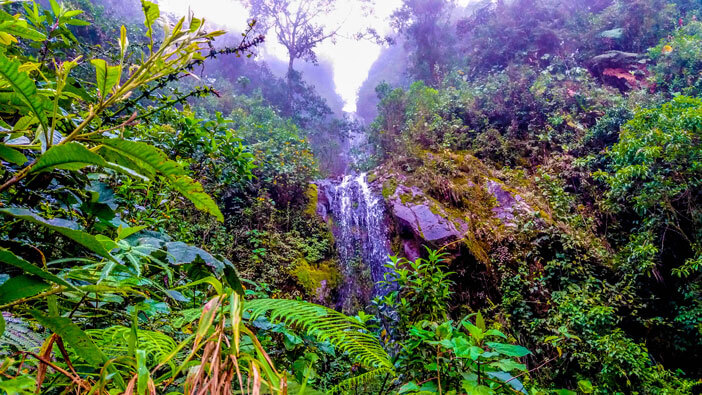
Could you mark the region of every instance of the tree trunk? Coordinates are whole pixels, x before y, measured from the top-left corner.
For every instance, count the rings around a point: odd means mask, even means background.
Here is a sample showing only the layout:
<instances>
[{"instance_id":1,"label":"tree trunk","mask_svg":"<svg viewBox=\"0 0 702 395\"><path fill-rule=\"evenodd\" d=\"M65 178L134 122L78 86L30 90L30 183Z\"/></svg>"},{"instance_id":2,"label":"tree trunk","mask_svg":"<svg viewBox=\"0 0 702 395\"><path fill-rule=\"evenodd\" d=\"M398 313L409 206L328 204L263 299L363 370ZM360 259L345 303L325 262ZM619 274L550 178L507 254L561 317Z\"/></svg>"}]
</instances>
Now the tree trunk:
<instances>
[{"instance_id":1,"label":"tree trunk","mask_svg":"<svg viewBox=\"0 0 702 395\"><path fill-rule=\"evenodd\" d=\"M293 113L293 83L292 79L294 70L293 65L295 58L294 54L290 54L289 59L288 68L286 78L287 76L287 105L289 114L292 115Z\"/></svg>"}]
</instances>

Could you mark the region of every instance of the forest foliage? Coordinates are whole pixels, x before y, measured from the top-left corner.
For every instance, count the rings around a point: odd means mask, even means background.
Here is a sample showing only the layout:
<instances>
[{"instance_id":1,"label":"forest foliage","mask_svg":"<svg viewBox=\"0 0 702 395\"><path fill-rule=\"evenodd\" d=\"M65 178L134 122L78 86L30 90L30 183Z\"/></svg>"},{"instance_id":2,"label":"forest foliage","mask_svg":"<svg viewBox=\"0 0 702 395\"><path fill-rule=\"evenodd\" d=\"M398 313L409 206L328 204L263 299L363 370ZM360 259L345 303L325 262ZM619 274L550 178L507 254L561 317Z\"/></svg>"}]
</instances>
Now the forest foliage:
<instances>
[{"instance_id":1,"label":"forest foliage","mask_svg":"<svg viewBox=\"0 0 702 395\"><path fill-rule=\"evenodd\" d=\"M352 317L331 309L339 277L335 243L328 224L317 216L315 179L346 170L347 162L337 159L360 124L339 117L293 66L296 59L314 58L315 40L332 37L319 30L299 53L290 48L290 69L284 78L275 77L265 65L247 58L263 41L253 20L237 42L190 14L180 20L161 14L157 4L142 0L139 21L108 19L100 2L50 0L45 8L34 2L3 1L0 13L0 327L0 392L11 394L56 393L277 393L480 394L699 393L702 351L702 203L699 191L702 178L702 7L694 0L540 0L474 2L464 9L444 0L404 0L392 17L396 46L374 66L376 75L402 68L390 81L377 84L377 117L367 128L370 156L360 166L381 165L403 178L420 177L422 190L457 213L472 207L456 182L465 166L457 157L474 157L473 167L488 168L525 187L544 204L530 216L515 218L513 237L501 226L490 231L495 243L468 257L473 239L421 251L420 258L406 259L399 248L389 259L382 293ZM269 22L283 16L269 6L290 2L253 1ZM479 290L462 275L467 269L484 279ZM327 12L334 2L319 1L319 13ZM398 62L386 70L382 61Z\"/></svg>"}]
</instances>

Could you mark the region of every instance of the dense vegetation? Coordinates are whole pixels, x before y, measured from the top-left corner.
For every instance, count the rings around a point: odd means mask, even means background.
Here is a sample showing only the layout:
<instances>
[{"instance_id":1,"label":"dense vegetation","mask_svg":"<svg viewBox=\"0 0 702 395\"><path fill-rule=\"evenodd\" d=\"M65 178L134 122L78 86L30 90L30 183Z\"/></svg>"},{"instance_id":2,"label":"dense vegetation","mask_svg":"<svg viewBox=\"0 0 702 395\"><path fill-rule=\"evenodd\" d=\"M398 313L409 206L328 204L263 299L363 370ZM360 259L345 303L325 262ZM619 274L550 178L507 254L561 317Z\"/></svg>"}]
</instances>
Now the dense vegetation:
<instances>
[{"instance_id":1,"label":"dense vegetation","mask_svg":"<svg viewBox=\"0 0 702 395\"><path fill-rule=\"evenodd\" d=\"M702 386L702 193L702 6L696 0L521 0L471 3L465 10L446 0L404 0L392 18L395 35L368 77L377 95L377 117L367 126L368 144L356 166L370 172L388 201L402 182L470 226L463 236L446 243L430 243L413 258L395 242L380 296L351 316L332 310L341 276L331 226L316 215L318 196L314 180L347 169L348 133L362 126L338 116L294 67L294 60L315 59L316 40L332 37L315 21L295 19L315 35L288 47L290 59L286 76L277 78L264 63L247 58L263 41L253 21L237 39L191 15L181 19L161 15L157 4L142 0L139 21L122 21L105 13L104 2L50 1L45 8L34 2L1 2L0 28L0 394L58 393L275 393L480 394L699 393ZM509 223L496 220L500 200L480 187L499 184L528 209L509 211ZM290 13L290 1L249 1L267 24ZM330 13L334 2L303 0L317 13ZM361 116L374 116L364 102ZM359 99L370 101L366 86Z\"/></svg>"}]
</instances>

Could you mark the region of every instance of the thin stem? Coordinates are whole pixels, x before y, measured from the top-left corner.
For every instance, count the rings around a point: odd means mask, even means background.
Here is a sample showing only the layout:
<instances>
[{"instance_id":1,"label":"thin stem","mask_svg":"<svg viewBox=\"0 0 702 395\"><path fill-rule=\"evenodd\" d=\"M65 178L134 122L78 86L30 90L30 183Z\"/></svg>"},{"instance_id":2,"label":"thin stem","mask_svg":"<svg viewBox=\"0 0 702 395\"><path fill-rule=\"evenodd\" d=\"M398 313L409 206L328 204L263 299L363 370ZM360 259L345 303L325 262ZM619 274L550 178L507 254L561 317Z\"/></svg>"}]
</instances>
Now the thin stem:
<instances>
[{"instance_id":1,"label":"thin stem","mask_svg":"<svg viewBox=\"0 0 702 395\"><path fill-rule=\"evenodd\" d=\"M25 303L29 301L56 294L60 293L66 290L68 288L64 286L60 286L36 295L35 295L19 299L9 303L0 306L0 310L3 310L13 306Z\"/></svg>"}]
</instances>

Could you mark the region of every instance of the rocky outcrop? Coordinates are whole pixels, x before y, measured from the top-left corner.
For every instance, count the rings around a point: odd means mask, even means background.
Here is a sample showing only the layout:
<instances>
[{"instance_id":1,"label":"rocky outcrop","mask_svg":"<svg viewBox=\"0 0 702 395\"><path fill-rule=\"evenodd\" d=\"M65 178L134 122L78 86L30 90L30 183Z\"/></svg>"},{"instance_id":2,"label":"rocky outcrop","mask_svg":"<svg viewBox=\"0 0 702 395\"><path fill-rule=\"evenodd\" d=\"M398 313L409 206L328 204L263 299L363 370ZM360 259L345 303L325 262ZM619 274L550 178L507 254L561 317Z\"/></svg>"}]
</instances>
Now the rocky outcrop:
<instances>
[{"instance_id":1,"label":"rocky outcrop","mask_svg":"<svg viewBox=\"0 0 702 395\"><path fill-rule=\"evenodd\" d=\"M606 84L615 87L624 92L629 90L648 86L647 79L648 75L645 57L641 54L612 50L591 58L588 62L588 67L594 76L599 78Z\"/></svg>"},{"instance_id":2,"label":"rocky outcrop","mask_svg":"<svg viewBox=\"0 0 702 395\"><path fill-rule=\"evenodd\" d=\"M393 215L400 225L411 229L413 233L425 241L434 244L441 245L461 237L467 228L464 223L460 230L447 217L449 216L445 212L437 211L441 209L435 206L430 207L428 202L423 202L419 204L413 204L411 203L403 204L401 200L395 198L390 202Z\"/></svg>"},{"instance_id":3,"label":"rocky outcrop","mask_svg":"<svg viewBox=\"0 0 702 395\"><path fill-rule=\"evenodd\" d=\"M487 262L489 257L490 244L516 230L519 218L536 211L518 189L509 185L498 177L496 172L480 166L467 166L464 174L458 172L452 180L425 179L426 173L410 174L399 172L389 172L387 168L382 168L375 172L372 188L382 191L388 208L389 226L395 235L393 246L394 252L402 254L409 259L414 259L420 255L424 246L436 248L452 244L467 246L478 261ZM475 158L466 154L466 160L474 165L480 162ZM437 190L442 191L451 198L443 199L438 195ZM430 160L435 160L437 154L427 154Z\"/></svg>"},{"instance_id":4,"label":"rocky outcrop","mask_svg":"<svg viewBox=\"0 0 702 395\"><path fill-rule=\"evenodd\" d=\"M515 193L514 194L506 190L504 185L494 180L487 180L487 190L496 200L495 205L492 210L496 217L500 219L505 226L516 227L515 218L518 215L528 213L532 211L530 207L520 195Z\"/></svg>"}]
</instances>

